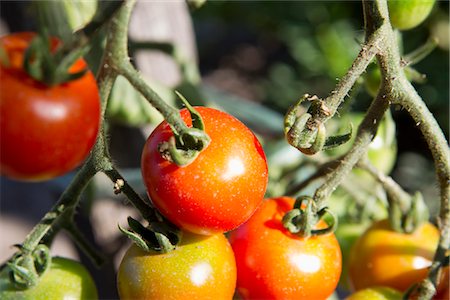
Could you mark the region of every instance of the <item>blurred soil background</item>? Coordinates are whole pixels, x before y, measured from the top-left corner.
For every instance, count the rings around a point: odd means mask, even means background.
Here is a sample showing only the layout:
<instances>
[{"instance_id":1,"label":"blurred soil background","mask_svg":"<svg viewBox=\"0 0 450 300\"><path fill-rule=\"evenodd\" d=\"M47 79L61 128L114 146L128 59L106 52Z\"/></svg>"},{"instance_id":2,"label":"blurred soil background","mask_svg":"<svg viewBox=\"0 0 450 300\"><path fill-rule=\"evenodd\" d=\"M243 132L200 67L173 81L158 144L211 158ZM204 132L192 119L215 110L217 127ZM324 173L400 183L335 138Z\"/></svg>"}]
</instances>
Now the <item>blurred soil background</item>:
<instances>
[{"instance_id":1,"label":"blurred soil background","mask_svg":"<svg viewBox=\"0 0 450 300\"><path fill-rule=\"evenodd\" d=\"M134 62L155 89L170 102L174 103L175 99L171 90L177 88L195 104L206 104L221 107L238 117L263 138L267 145L282 140L282 117L288 107L305 93L326 97L355 58L364 39L363 32L362 5L357 1L211 1L191 12L184 1L138 1L130 26L130 37L134 46L132 50ZM123 197L113 195L113 186L106 177L99 175L88 188L76 218L79 225L92 242L109 257L110 262L97 270L63 233L59 235L52 250L55 255L62 255L81 260L93 274L102 299L116 299L115 270L127 243L117 229L117 224L125 225L127 215L138 217ZM439 38L438 47L426 58L413 67L427 76L427 83L414 85L440 124L448 140L449 126L449 1L438 1L431 15L423 25L403 34L404 53L408 53L424 43L431 35ZM4 262L14 251L13 244L20 243L29 231L51 207L72 178L73 173L44 183L27 183L0 178L0 261ZM151 129L162 119L154 111L143 108L142 99L122 83L116 88L113 101L115 112L108 116L111 121L110 136L112 155L130 183L145 197L145 191L140 176L139 166L142 146ZM398 157L391 175L409 192L422 191L433 212L437 211L438 198L433 165L426 143L407 113L399 109L392 110L397 129ZM37 21L30 7L30 1L2 1L0 5L1 20L0 33L36 30ZM355 96L351 104L351 111L365 111L372 99L361 84L352 92ZM150 41L175 47L178 55L174 58L170 52L143 48L143 44ZM92 8L76 8L72 19L82 19L85 11ZM99 56L90 52L88 59L93 67L98 66ZM124 116L123 108L136 107L136 115Z\"/></svg>"}]
</instances>

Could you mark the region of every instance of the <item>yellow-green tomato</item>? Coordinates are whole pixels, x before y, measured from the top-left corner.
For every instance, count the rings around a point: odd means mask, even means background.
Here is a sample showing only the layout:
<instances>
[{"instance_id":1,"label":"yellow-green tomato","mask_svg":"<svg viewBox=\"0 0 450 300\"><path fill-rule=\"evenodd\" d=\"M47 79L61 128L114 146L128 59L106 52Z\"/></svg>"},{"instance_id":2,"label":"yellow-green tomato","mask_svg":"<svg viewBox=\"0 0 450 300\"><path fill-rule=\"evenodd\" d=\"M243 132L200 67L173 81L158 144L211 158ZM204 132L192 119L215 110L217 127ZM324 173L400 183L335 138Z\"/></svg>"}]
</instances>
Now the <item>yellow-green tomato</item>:
<instances>
[{"instance_id":1,"label":"yellow-green tomato","mask_svg":"<svg viewBox=\"0 0 450 300\"><path fill-rule=\"evenodd\" d=\"M98 299L97 289L92 278L84 266L74 260L58 257L53 257L50 268L46 270L39 280L38 284L31 288L24 290L17 290L9 280L9 270L7 266L0 274L0 299L5 300L32 300L67 299L75 300L82 299Z\"/></svg>"},{"instance_id":2,"label":"yellow-green tomato","mask_svg":"<svg viewBox=\"0 0 450 300\"><path fill-rule=\"evenodd\" d=\"M402 298L402 294L398 291L394 289L387 287L370 287L372 288L367 288L359 291L353 294L346 298L346 300L401 300Z\"/></svg>"},{"instance_id":3,"label":"yellow-green tomato","mask_svg":"<svg viewBox=\"0 0 450 300\"><path fill-rule=\"evenodd\" d=\"M233 252L227 239L221 234L209 236L202 236L184 232L180 243L174 250L167 253L149 252L144 251L134 244L129 248L121 262L118 273L118 291L121 299L186 299L190 300L199 299L230 300L233 296L236 284L236 266Z\"/></svg>"},{"instance_id":4,"label":"yellow-green tomato","mask_svg":"<svg viewBox=\"0 0 450 300\"><path fill-rule=\"evenodd\" d=\"M391 23L393 27L402 30L406 30L411 29L417 26L423 22L427 18L431 11L436 0L388 0L388 6Z\"/></svg>"}]
</instances>

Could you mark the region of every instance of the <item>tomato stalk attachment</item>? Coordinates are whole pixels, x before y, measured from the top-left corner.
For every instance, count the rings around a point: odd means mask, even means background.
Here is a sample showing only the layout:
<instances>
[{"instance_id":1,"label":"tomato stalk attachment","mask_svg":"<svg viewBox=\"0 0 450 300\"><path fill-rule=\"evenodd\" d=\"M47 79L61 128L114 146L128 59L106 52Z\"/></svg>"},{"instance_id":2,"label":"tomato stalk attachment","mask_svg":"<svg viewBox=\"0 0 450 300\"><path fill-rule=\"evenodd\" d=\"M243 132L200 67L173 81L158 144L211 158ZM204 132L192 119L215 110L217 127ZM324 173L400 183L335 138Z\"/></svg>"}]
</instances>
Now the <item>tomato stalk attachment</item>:
<instances>
[{"instance_id":1,"label":"tomato stalk attachment","mask_svg":"<svg viewBox=\"0 0 450 300\"><path fill-rule=\"evenodd\" d=\"M184 96L176 90L176 93L186 107L190 114L192 121L192 128L184 128L178 131L176 127L169 123L169 125L173 132L174 136L169 139L169 141L161 144L159 150L164 158L174 163L179 166L185 166L193 162L200 152L206 148L210 142L210 138L204 131L204 123L201 116L195 108L191 106Z\"/></svg>"},{"instance_id":2,"label":"tomato stalk attachment","mask_svg":"<svg viewBox=\"0 0 450 300\"><path fill-rule=\"evenodd\" d=\"M128 223L131 229L131 230L125 229L118 225L120 231L133 241L138 247L147 252L153 250L158 252L165 253L174 250L176 245L178 244L181 238L181 231L166 220L159 222L150 222L147 227L143 226L140 222L128 216Z\"/></svg>"},{"instance_id":3,"label":"tomato stalk attachment","mask_svg":"<svg viewBox=\"0 0 450 300\"><path fill-rule=\"evenodd\" d=\"M44 1L38 1L33 4L41 17L41 31L34 39L31 43L25 54L23 62L23 68L32 78L49 86L53 86L77 79L83 76L87 70L86 68L72 72L69 69L79 58L86 54L90 47L89 42L92 37L114 14L122 5L124 1L111 1L103 4L102 9L97 9L96 13L90 22L72 35L65 18L65 11L61 3L56 2L49 4ZM55 21L53 19L55 14L60 18ZM57 33L55 38L51 38L52 33ZM57 39L61 39L63 42L58 44Z\"/></svg>"},{"instance_id":4,"label":"tomato stalk attachment","mask_svg":"<svg viewBox=\"0 0 450 300\"><path fill-rule=\"evenodd\" d=\"M283 226L292 233L306 238L330 233L333 233L337 227L338 222L336 216L326 207L324 207L317 209L316 205L312 198L308 196L300 196L295 201L293 209L289 211L283 216L282 221ZM320 221L323 221L328 225L324 228L316 229L316 226Z\"/></svg>"},{"instance_id":5,"label":"tomato stalk attachment","mask_svg":"<svg viewBox=\"0 0 450 300\"><path fill-rule=\"evenodd\" d=\"M315 154L322 150L333 148L345 143L351 139L352 129L346 134L327 138L325 126L322 121L315 120L311 117L314 115L319 114L329 117L331 113L325 102L316 96L311 96L305 93L294 105L290 107L285 116L284 123L284 129L286 138L289 143L303 153L309 155ZM302 103L306 101L312 102L307 112L302 115L303 108ZM305 128L313 128L313 123L317 127L315 135L308 134Z\"/></svg>"},{"instance_id":6,"label":"tomato stalk attachment","mask_svg":"<svg viewBox=\"0 0 450 300\"><path fill-rule=\"evenodd\" d=\"M50 265L51 261L51 257L47 246L40 244L31 252L27 251L20 245L15 246L19 248L19 252L16 253L9 262L7 262L5 267L9 268L9 274L11 282L18 288L21 289L28 288L34 286L38 283L39 276L45 272Z\"/></svg>"}]
</instances>

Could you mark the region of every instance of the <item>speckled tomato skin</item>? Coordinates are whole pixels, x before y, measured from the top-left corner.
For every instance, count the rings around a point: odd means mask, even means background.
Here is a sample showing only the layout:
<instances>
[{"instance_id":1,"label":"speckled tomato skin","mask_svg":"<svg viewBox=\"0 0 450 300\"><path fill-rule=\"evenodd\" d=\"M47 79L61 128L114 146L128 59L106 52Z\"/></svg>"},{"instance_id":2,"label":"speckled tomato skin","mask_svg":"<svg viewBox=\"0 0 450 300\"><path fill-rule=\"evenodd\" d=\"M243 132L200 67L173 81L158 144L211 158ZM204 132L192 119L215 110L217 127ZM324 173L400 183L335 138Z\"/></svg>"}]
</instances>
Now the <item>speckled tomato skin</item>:
<instances>
[{"instance_id":1,"label":"speckled tomato skin","mask_svg":"<svg viewBox=\"0 0 450 300\"><path fill-rule=\"evenodd\" d=\"M266 199L261 206L247 222L231 233L229 238L235 255L238 274L237 281L237 289L242 299L313 299L317 300L325 299L331 295L337 286L341 271L342 263L340 247L333 233L305 239L294 235L289 232L282 226L281 219L286 212L292 209L295 199L285 197ZM319 226L325 226L321 222Z\"/></svg>"},{"instance_id":2,"label":"speckled tomato skin","mask_svg":"<svg viewBox=\"0 0 450 300\"><path fill-rule=\"evenodd\" d=\"M227 239L221 234L211 236L197 235L185 231L179 246L173 251L163 254L152 251L148 252L143 251L134 244L129 248L120 265L118 273L118 290L121 299L155 299L176 300L195 299L228 300L232 299L234 293L236 281L236 267L233 252Z\"/></svg>"},{"instance_id":3,"label":"speckled tomato skin","mask_svg":"<svg viewBox=\"0 0 450 300\"><path fill-rule=\"evenodd\" d=\"M420 281L426 277L438 243L439 237L439 231L435 226L428 222L423 224L414 232L410 234L399 233L390 229L389 220L382 220L375 223L356 241L351 250L349 262L349 275L351 284L354 290L358 290L374 286L384 286L393 288L403 292L407 290L411 285Z\"/></svg>"},{"instance_id":4,"label":"speckled tomato skin","mask_svg":"<svg viewBox=\"0 0 450 300\"><path fill-rule=\"evenodd\" d=\"M214 234L229 231L244 223L254 212L262 200L266 189L268 178L267 162L262 147L254 134L242 123L231 115L212 108L196 107L204 122L206 132L211 139L210 143L190 165L180 167L164 159L158 151L158 146L169 139L173 134L168 124L164 121L155 129L148 139L144 147L142 157L142 173L150 198L159 211L173 223L186 230L200 234ZM187 125L191 127L191 120L188 110L184 109L179 112Z\"/></svg>"}]
</instances>

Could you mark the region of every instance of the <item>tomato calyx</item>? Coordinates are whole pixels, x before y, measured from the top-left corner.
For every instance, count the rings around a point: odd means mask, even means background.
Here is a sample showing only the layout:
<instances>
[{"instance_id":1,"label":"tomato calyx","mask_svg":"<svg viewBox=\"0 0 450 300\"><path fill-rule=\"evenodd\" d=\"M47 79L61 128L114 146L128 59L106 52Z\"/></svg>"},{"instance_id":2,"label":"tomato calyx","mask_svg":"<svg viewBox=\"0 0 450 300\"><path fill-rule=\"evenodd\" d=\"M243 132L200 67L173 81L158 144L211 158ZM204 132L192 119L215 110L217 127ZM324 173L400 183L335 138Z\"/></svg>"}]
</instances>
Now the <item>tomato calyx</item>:
<instances>
[{"instance_id":1,"label":"tomato calyx","mask_svg":"<svg viewBox=\"0 0 450 300\"><path fill-rule=\"evenodd\" d=\"M415 231L420 225L427 221L429 217L429 212L422 195L420 192L416 192L410 199L410 207L407 209L403 209L398 201L390 201L389 208L389 219L391 228L395 231L405 233L411 233ZM387 197L391 197L389 193Z\"/></svg>"},{"instance_id":2,"label":"tomato calyx","mask_svg":"<svg viewBox=\"0 0 450 300\"><path fill-rule=\"evenodd\" d=\"M337 217L330 211L328 207L323 207L319 209L316 208L315 203L311 197L307 196L300 196L295 201L293 209L289 211L283 216L282 221L283 226L290 232L304 238L332 233L337 229ZM316 228L318 223L323 220L328 225L324 228Z\"/></svg>"},{"instance_id":3,"label":"tomato calyx","mask_svg":"<svg viewBox=\"0 0 450 300\"><path fill-rule=\"evenodd\" d=\"M175 249L175 246L181 241L181 231L173 225L164 220L165 221L159 221L149 222L149 225L146 227L136 220L129 216L127 220L131 230L125 229L118 225L120 231L133 241L138 247L147 252L154 251L165 253L169 252Z\"/></svg>"},{"instance_id":4,"label":"tomato calyx","mask_svg":"<svg viewBox=\"0 0 450 300\"><path fill-rule=\"evenodd\" d=\"M314 95L305 94L292 106L288 110L284 119L284 130L286 138L290 145L296 148L303 153L309 155L315 154L322 150L334 148L345 143L351 139L352 133L352 128L351 125L348 133L341 135L329 137L326 136L326 129L324 123L319 121L315 120L314 116L321 116L330 117L332 114L324 100L321 99ZM311 102L307 112L305 114L302 103L306 101ZM315 134L311 135L310 132L314 128Z\"/></svg>"},{"instance_id":5,"label":"tomato calyx","mask_svg":"<svg viewBox=\"0 0 450 300\"><path fill-rule=\"evenodd\" d=\"M30 77L49 86L53 86L81 78L87 71L87 67L75 72L70 72L70 67L86 52L87 47L76 48L67 52L59 45L55 51L53 51L51 38L46 33L42 33L35 36L25 52L23 63L23 68Z\"/></svg>"},{"instance_id":6,"label":"tomato calyx","mask_svg":"<svg viewBox=\"0 0 450 300\"><path fill-rule=\"evenodd\" d=\"M20 249L6 264L6 267L9 268L9 273L10 279L14 286L19 289L26 289L37 285L39 278L48 268L51 262L51 258L49 250L47 246L40 244L31 252L24 250L21 245L14 245Z\"/></svg>"},{"instance_id":7,"label":"tomato calyx","mask_svg":"<svg viewBox=\"0 0 450 300\"><path fill-rule=\"evenodd\" d=\"M204 123L201 116L195 108L191 106L185 97L177 91L174 91L186 107L190 114L192 121L192 127L187 127L179 129L169 123L169 125L174 135L167 141L160 144L158 149L162 157L167 160L174 163L179 166L186 166L193 162L200 152L208 146L211 140L204 130L205 128Z\"/></svg>"}]
</instances>

